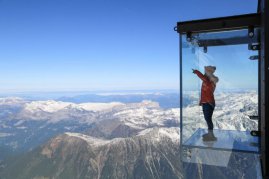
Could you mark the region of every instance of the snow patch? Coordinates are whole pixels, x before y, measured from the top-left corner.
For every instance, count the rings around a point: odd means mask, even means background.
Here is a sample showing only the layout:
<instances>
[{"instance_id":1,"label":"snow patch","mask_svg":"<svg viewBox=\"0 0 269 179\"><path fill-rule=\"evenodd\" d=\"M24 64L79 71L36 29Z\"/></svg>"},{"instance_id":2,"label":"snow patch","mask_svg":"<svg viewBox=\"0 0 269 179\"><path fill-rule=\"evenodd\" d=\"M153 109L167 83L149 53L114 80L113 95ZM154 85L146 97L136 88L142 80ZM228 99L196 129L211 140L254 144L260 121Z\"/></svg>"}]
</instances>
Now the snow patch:
<instances>
[{"instance_id":1,"label":"snow patch","mask_svg":"<svg viewBox=\"0 0 269 179\"><path fill-rule=\"evenodd\" d=\"M107 140L106 140L93 137L79 133L74 133L66 132L65 134L69 136L79 138L85 141L89 144L93 146L100 146L105 145L111 141Z\"/></svg>"}]
</instances>

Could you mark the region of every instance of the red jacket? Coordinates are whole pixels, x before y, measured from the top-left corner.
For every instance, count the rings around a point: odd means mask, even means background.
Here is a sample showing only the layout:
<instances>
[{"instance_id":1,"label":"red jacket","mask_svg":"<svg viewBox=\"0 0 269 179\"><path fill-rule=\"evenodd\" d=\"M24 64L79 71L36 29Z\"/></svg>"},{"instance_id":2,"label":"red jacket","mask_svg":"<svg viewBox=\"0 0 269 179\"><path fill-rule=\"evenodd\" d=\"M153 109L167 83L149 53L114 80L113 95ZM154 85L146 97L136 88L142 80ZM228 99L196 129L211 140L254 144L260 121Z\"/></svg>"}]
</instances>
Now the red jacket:
<instances>
[{"instance_id":1,"label":"red jacket","mask_svg":"<svg viewBox=\"0 0 269 179\"><path fill-rule=\"evenodd\" d=\"M203 81L201 89L201 96L200 103L198 104L202 105L202 103L209 103L213 105L215 105L214 93L216 86L214 83L215 82L210 81L208 77L204 75L199 71L198 70L194 70L194 73Z\"/></svg>"}]
</instances>

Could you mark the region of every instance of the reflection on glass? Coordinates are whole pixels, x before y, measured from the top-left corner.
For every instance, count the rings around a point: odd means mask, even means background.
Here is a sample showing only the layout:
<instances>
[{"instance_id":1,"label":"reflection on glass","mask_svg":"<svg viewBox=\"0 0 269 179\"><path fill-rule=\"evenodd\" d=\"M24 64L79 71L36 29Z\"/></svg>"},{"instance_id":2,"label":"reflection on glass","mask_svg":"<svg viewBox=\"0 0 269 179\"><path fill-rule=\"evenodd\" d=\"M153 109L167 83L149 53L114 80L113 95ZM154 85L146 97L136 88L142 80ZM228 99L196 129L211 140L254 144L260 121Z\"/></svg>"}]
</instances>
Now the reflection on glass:
<instances>
[{"instance_id":1,"label":"reflection on glass","mask_svg":"<svg viewBox=\"0 0 269 179\"><path fill-rule=\"evenodd\" d=\"M258 153L259 151L259 147L255 144L258 144L258 137L254 137L249 134L249 131L245 131L227 130L221 130L217 129L213 131L218 140L214 141L208 141L206 142L202 140L203 138L202 136L207 133L207 129L198 129L184 144L192 147L211 148L223 150L241 151L244 152L254 152Z\"/></svg>"},{"instance_id":2,"label":"reflection on glass","mask_svg":"<svg viewBox=\"0 0 269 179\"><path fill-rule=\"evenodd\" d=\"M254 130L258 130L258 122L249 118L252 116L258 116L258 60L258 51L249 50L249 46L258 42L257 31L260 29L255 29L255 34L253 38L248 38L248 30L240 30L223 32L192 34L192 40L188 42L185 35L182 35L182 92L182 134L181 138L182 146L182 157L186 174L186 178L217 178L220 176L226 178L261 178L261 173L259 165L259 138L250 135L250 131ZM202 108L199 104L201 97L201 90L203 81L194 74L192 69L199 70L202 75L205 73L204 66L216 66L214 75L218 77L219 79L214 92L215 106L212 117L213 127L212 131L208 130L209 125L207 123ZM214 136L213 140L205 140L205 135L211 132Z\"/></svg>"},{"instance_id":3,"label":"reflection on glass","mask_svg":"<svg viewBox=\"0 0 269 179\"><path fill-rule=\"evenodd\" d=\"M184 34L182 37L182 64L183 110L183 121L182 140L183 144L188 141L190 142L190 138L196 133L203 131L207 131L208 126L205 120L202 108L199 104L201 97L202 80L192 73L192 69L197 69L203 74L205 73L204 66L215 66L216 68L214 75L219 78L214 94L216 104L214 109L212 118L214 129L218 129L218 135L222 135L220 131L225 130L246 131L257 130L258 126L257 121L251 120L248 116L257 116L258 98L257 90L258 84L258 64L257 60L251 60L248 58L259 55L257 51L248 50L249 43L257 43L257 37L249 38L247 30L239 30L226 32L193 34L191 42L187 42ZM235 141L239 141L239 139L233 139L233 137L247 137L250 141L251 137L248 132L233 134L225 140L227 144L223 144L221 148L226 149L232 149L231 144ZM257 151L257 148L247 147L243 150L242 147L237 150Z\"/></svg>"}]
</instances>

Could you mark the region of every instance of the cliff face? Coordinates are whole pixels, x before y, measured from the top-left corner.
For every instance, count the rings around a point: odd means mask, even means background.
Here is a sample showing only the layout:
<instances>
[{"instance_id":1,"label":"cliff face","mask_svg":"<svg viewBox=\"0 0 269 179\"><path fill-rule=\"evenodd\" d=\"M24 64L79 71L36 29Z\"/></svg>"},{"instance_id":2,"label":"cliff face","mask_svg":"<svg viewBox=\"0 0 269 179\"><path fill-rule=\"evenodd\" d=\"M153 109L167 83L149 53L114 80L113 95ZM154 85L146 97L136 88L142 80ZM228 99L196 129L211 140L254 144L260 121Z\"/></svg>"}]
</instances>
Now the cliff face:
<instances>
[{"instance_id":1,"label":"cliff face","mask_svg":"<svg viewBox=\"0 0 269 179\"><path fill-rule=\"evenodd\" d=\"M144 132L129 138L117 138L110 140L99 139L82 134L76 133L67 133L58 136L50 140L43 146L29 153L17 161L16 164L6 170L6 173L3 174L4 178L22 178L20 179L41 178L89 178L93 179L102 178L176 178L182 178L180 162L179 145L178 140L172 137L178 135L178 130L174 128L156 128Z\"/></svg>"}]
</instances>

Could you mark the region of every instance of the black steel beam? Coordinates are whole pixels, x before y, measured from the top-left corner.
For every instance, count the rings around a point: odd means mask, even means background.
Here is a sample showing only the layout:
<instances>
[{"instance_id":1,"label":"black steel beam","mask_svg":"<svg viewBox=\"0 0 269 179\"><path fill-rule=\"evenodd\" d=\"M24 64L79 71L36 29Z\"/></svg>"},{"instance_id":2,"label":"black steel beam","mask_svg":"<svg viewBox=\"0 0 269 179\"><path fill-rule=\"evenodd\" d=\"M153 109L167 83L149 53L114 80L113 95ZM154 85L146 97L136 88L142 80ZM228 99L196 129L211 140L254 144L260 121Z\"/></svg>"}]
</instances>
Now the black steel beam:
<instances>
[{"instance_id":1,"label":"black steel beam","mask_svg":"<svg viewBox=\"0 0 269 179\"><path fill-rule=\"evenodd\" d=\"M190 21L180 22L177 23L176 31L181 34L185 34L189 32L193 33L210 32L220 31L229 30L233 30L247 28L250 26L257 27L261 26L260 25L260 14L258 13L253 13L255 14L250 14L234 16L225 17L208 19Z\"/></svg>"},{"instance_id":2,"label":"black steel beam","mask_svg":"<svg viewBox=\"0 0 269 179\"><path fill-rule=\"evenodd\" d=\"M232 45L249 44L253 42L253 40L247 37L232 37L234 38L218 39L208 39L198 40L198 45L201 47L208 46L206 47L213 46L217 46Z\"/></svg>"},{"instance_id":3,"label":"black steel beam","mask_svg":"<svg viewBox=\"0 0 269 179\"><path fill-rule=\"evenodd\" d=\"M261 55L260 64L260 89L260 94L261 106L260 110L261 122L260 126L261 128L261 161L262 165L263 177L267 179L269 178L269 1L267 0L262 0L260 1L261 23L261 46L260 57Z\"/></svg>"}]
</instances>

